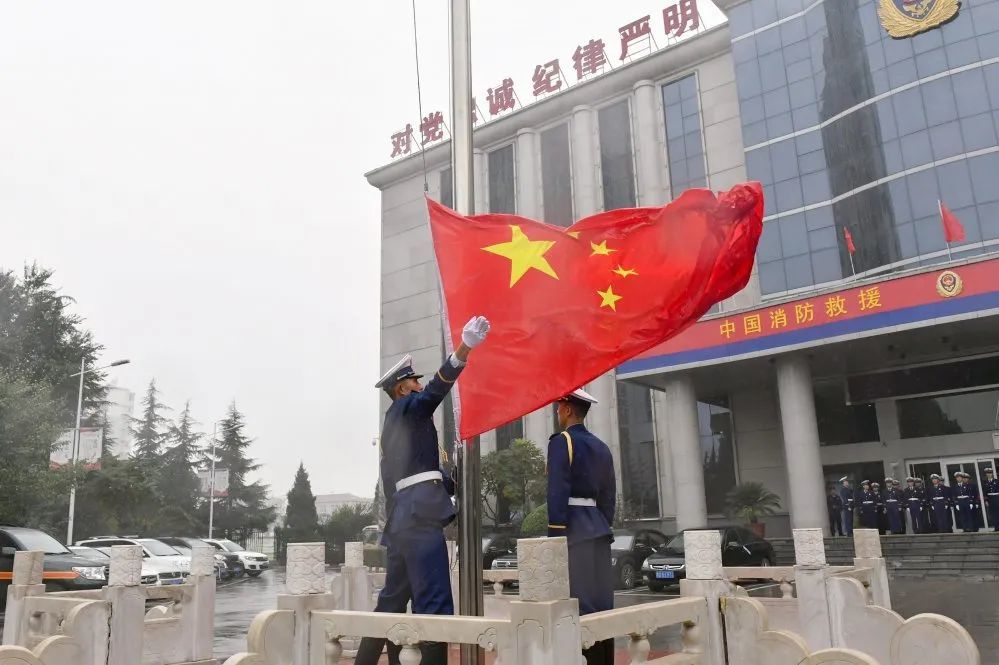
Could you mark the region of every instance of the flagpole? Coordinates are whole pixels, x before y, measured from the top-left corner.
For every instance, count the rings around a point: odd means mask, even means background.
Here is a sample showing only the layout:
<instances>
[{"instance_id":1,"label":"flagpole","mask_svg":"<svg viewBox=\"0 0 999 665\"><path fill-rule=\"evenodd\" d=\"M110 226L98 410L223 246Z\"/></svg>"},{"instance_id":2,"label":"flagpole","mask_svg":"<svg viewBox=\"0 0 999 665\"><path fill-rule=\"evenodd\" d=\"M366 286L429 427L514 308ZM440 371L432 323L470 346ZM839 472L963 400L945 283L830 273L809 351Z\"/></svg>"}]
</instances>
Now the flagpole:
<instances>
[{"instance_id":1,"label":"flagpole","mask_svg":"<svg viewBox=\"0 0 999 665\"><path fill-rule=\"evenodd\" d=\"M948 262L952 262L952 255L951 246L950 242L948 238L948 233L946 225L944 229L945 241L947 246ZM940 216L941 224L943 224L943 218L942 201L938 198L938 211Z\"/></svg>"},{"instance_id":2,"label":"flagpole","mask_svg":"<svg viewBox=\"0 0 999 665\"><path fill-rule=\"evenodd\" d=\"M849 259L850 259L851 269L852 276L856 276L855 266L854 264L853 253L848 251Z\"/></svg>"},{"instance_id":3,"label":"flagpole","mask_svg":"<svg viewBox=\"0 0 999 665\"><path fill-rule=\"evenodd\" d=\"M473 147L472 140L472 92L470 26L470 0L450 0L452 123L452 168L454 207L459 214L468 215L474 213ZM459 578L459 614L471 616L483 616L480 496L480 452L476 440L472 439L456 450L458 468ZM460 657L461 665L478 665L484 661L484 655L478 645L461 645Z\"/></svg>"}]
</instances>

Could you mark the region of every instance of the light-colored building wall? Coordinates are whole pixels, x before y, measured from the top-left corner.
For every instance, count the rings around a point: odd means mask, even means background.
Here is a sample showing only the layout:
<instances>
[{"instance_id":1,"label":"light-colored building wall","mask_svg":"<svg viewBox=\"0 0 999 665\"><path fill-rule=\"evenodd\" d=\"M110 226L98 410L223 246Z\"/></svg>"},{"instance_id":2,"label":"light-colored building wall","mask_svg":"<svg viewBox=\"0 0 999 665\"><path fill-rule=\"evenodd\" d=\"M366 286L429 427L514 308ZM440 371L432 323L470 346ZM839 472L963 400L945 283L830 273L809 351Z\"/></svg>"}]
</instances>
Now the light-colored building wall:
<instances>
[{"instance_id":1,"label":"light-colored building wall","mask_svg":"<svg viewBox=\"0 0 999 665\"><path fill-rule=\"evenodd\" d=\"M132 443L131 422L135 399L135 393L125 388L114 386L108 388L105 416L108 424L108 435L111 439L111 444L108 453L120 459L125 459L130 455Z\"/></svg>"}]
</instances>

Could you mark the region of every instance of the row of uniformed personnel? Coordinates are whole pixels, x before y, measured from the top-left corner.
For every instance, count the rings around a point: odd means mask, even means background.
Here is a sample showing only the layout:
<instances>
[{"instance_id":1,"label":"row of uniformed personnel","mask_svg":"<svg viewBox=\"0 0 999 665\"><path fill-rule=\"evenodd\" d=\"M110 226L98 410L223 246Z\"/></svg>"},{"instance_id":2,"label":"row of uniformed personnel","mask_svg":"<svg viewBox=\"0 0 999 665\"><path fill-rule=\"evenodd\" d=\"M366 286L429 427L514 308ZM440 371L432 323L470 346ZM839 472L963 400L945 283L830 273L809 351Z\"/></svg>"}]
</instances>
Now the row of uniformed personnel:
<instances>
[{"instance_id":1,"label":"row of uniformed personnel","mask_svg":"<svg viewBox=\"0 0 999 665\"><path fill-rule=\"evenodd\" d=\"M951 532L955 526L965 532L976 532L984 526L983 513L987 513L990 526L999 531L999 479L995 479L994 470L990 467L984 470L986 481L981 493L967 473L959 471L954 474L955 482L953 486L946 485L939 474L931 474L931 487L925 487L921 478L907 477L907 487L902 489L898 480L886 477L884 490L878 483L864 480L859 490L853 490L848 477L840 478L840 489L831 488L827 501L832 535L852 535L855 512L863 528L877 528L883 533L901 534L906 532L906 512L914 533L938 533Z\"/></svg>"},{"instance_id":2,"label":"row of uniformed personnel","mask_svg":"<svg viewBox=\"0 0 999 665\"><path fill-rule=\"evenodd\" d=\"M454 613L450 580L450 570L443 528L455 519L454 483L449 471L441 468L441 454L433 414L460 375L472 350L487 339L490 323L483 317L473 317L462 330L462 343L424 388L412 366L412 358L407 355L375 384L387 392L392 402L385 416L381 441L380 473L386 501L386 521L382 543L387 549L387 579L377 601L375 612L405 613L409 604L413 613L447 615ZM582 424L595 399L580 388L554 403L561 432L551 437L548 446L548 536L565 536L568 542L570 595L578 599L580 615L613 608L613 571L610 557L616 492L613 460L609 448ZM355 658L355 665L375 665L387 643L385 639L363 638ZM605 640L583 652L588 665L613 663L613 640ZM442 665L447 662L447 644L421 643L423 665ZM400 646L388 644L389 665L399 664Z\"/></svg>"}]
</instances>

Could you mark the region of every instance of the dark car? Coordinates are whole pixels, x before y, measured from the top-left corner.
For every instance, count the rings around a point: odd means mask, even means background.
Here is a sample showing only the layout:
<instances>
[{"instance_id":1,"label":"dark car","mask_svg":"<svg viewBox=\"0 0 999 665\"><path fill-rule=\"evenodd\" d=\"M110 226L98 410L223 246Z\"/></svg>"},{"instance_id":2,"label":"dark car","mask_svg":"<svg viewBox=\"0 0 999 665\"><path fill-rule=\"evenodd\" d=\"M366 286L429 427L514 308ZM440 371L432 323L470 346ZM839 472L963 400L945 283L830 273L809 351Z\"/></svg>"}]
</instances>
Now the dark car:
<instances>
[{"instance_id":1,"label":"dark car","mask_svg":"<svg viewBox=\"0 0 999 665\"><path fill-rule=\"evenodd\" d=\"M720 530L722 534L722 562L724 566L774 566L775 556L773 546L765 540L756 536L752 531L740 526L726 526L724 527L707 527L689 530ZM666 545L646 560L642 566L642 574L651 591L661 591L671 584L675 584L685 577L684 540L682 532L670 539Z\"/></svg>"},{"instance_id":2,"label":"dark car","mask_svg":"<svg viewBox=\"0 0 999 665\"><path fill-rule=\"evenodd\" d=\"M0 526L0 609L6 605L7 587L11 584L15 551L41 551L45 553L44 560L43 579L47 589L51 591L69 591L98 589L106 585L108 567L73 553L48 534L36 529L21 527Z\"/></svg>"},{"instance_id":3,"label":"dark car","mask_svg":"<svg viewBox=\"0 0 999 665\"><path fill-rule=\"evenodd\" d=\"M516 553L517 545L515 536L499 534L487 535L482 538L483 556L483 570L490 570L494 561L496 558L512 555L516 560Z\"/></svg>"},{"instance_id":4,"label":"dark car","mask_svg":"<svg viewBox=\"0 0 999 665\"><path fill-rule=\"evenodd\" d=\"M656 549L665 545L668 538L660 532L649 529L614 529L614 540L612 544L611 561L614 567L615 588L632 589L640 580L639 568L644 560L654 553ZM496 570L517 569L516 543L514 539L513 550L510 554L497 557L492 561L491 568Z\"/></svg>"},{"instance_id":5,"label":"dark car","mask_svg":"<svg viewBox=\"0 0 999 665\"><path fill-rule=\"evenodd\" d=\"M216 572L221 579L229 579L233 577L241 577L244 572L243 565L237 554L216 550L213 546L201 539L192 537L168 537L157 537L156 539L171 546L185 556L191 556L194 546L210 546L216 553L216 557L223 556L226 566L221 570L216 565Z\"/></svg>"}]
</instances>

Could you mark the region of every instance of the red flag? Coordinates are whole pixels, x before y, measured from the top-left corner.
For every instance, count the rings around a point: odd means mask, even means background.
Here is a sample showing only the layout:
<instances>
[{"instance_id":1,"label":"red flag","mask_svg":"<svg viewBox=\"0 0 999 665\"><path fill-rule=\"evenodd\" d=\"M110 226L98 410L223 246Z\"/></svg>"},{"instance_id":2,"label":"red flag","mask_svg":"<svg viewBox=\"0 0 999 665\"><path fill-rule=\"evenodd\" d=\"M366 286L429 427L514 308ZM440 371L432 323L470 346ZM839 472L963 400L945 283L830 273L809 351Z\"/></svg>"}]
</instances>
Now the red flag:
<instances>
[{"instance_id":1,"label":"red flag","mask_svg":"<svg viewBox=\"0 0 999 665\"><path fill-rule=\"evenodd\" d=\"M547 405L647 349L661 343L698 319L715 303L743 289L749 279L762 226L763 198L760 183L747 183L717 195L705 189L688 190L665 207L611 210L584 219L567 229L507 213L464 217L428 198L431 228L453 340L459 339L462 325L473 315L484 315L492 322L489 340L475 351L458 385L461 406L460 435L465 440Z\"/></svg>"},{"instance_id":2,"label":"red flag","mask_svg":"<svg viewBox=\"0 0 999 665\"><path fill-rule=\"evenodd\" d=\"M964 228L956 216L940 201L938 201L944 233L945 239L947 243L953 243L963 241L966 239Z\"/></svg>"},{"instance_id":3,"label":"red flag","mask_svg":"<svg viewBox=\"0 0 999 665\"><path fill-rule=\"evenodd\" d=\"M844 236L848 250L851 255L856 252L856 248L853 239L852 235L847 227L843 227Z\"/></svg>"}]
</instances>

